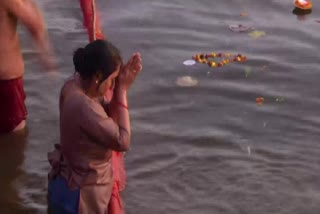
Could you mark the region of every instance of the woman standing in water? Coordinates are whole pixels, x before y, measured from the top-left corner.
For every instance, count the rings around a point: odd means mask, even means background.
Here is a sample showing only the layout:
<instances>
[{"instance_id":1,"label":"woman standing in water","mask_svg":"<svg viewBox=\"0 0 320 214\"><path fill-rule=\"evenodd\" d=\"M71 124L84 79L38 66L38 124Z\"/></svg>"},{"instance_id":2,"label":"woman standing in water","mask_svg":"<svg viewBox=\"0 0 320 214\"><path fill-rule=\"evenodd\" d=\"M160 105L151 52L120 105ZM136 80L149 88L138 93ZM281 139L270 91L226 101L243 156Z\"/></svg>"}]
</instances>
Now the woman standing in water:
<instances>
[{"instance_id":1,"label":"woman standing in water","mask_svg":"<svg viewBox=\"0 0 320 214\"><path fill-rule=\"evenodd\" d=\"M111 198L110 199L108 213L111 214L124 214L124 210L122 205L120 196L120 192L124 190L126 181L126 175L124 165L124 156L122 152L114 151L112 153L112 160L111 160L113 172L114 182ZM87 30L89 41L91 42L97 39L104 39L105 37L103 34L100 23L96 2L95 0L79 0L83 16L83 22L84 26ZM111 99L113 92L109 89L105 95L106 99Z\"/></svg>"},{"instance_id":2,"label":"woman standing in water","mask_svg":"<svg viewBox=\"0 0 320 214\"><path fill-rule=\"evenodd\" d=\"M60 133L61 143L55 146L55 150L48 155L49 161L52 167L49 177L48 195L49 213L91 213L106 214L113 186L113 176L111 162L112 151L128 151L130 144L130 123L127 102L127 92L142 68L140 54L134 54L124 66L119 51L109 42L102 40L97 40L90 43L84 48L79 48L74 55L74 64L76 71L75 75L65 83L61 91L60 100ZM114 90L112 99L109 103L104 97L108 89Z\"/></svg>"}]
</instances>

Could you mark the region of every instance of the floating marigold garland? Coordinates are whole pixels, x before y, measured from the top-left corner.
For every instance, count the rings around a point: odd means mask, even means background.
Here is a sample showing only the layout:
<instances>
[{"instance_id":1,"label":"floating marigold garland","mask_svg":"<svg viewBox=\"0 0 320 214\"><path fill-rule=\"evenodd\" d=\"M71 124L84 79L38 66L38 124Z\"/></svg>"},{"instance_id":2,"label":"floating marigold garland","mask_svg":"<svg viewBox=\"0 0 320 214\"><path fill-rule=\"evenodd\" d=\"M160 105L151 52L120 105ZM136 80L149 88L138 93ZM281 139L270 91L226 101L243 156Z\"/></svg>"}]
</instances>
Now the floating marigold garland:
<instances>
[{"instance_id":1,"label":"floating marigold garland","mask_svg":"<svg viewBox=\"0 0 320 214\"><path fill-rule=\"evenodd\" d=\"M235 56L230 54L218 53L212 52L214 53L208 54L197 54L192 57L192 59L199 63L206 64L210 67L215 68L224 66L232 62L239 62L237 63L243 62L247 60L246 56L239 54ZM218 57L223 59L220 62L216 62L212 60L208 60L211 58L213 59Z\"/></svg>"}]
</instances>

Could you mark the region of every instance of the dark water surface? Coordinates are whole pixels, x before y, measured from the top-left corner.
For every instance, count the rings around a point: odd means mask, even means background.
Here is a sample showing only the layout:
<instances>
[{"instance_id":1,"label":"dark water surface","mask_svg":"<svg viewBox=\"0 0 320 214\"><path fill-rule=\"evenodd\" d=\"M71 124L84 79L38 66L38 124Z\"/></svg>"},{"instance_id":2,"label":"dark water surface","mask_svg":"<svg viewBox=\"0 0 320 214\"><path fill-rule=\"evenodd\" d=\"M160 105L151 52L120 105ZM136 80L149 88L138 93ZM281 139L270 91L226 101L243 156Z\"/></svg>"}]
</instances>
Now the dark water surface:
<instances>
[{"instance_id":1,"label":"dark water surface","mask_svg":"<svg viewBox=\"0 0 320 214\"><path fill-rule=\"evenodd\" d=\"M291 0L245 0L230 0L226 1L210 0L98 0L105 33L122 51L126 59L135 51L140 51L143 57L144 70L129 94L133 135L132 149L126 156L128 184L124 194L128 214L146 213L151 214L170 213L199 214L320 214L320 118L319 113L320 93L320 22L320 1L314 0L313 13L305 17L298 17L292 13L293 5ZM81 14L77 0L38 0L47 21L50 34L61 65L60 69L62 76L53 80L43 73L31 44L29 35L21 28L21 33L26 63L25 88L27 95L27 105L29 112L27 132L14 137L2 137L0 147L0 213L46 213L47 174L49 169L46 155L59 140L58 123L58 94L63 81L73 72L72 51L86 43L86 33L82 28ZM185 67L182 62L198 52L208 53L212 51L232 52L245 54L249 59L244 65L233 64L220 69L210 69L204 65ZM236 33L229 30L228 24L248 24L256 30L266 32L266 36L254 40L246 33ZM198 86L188 88L177 86L176 79L183 76L190 76L198 80ZM259 107L255 101L257 97L265 97L265 103ZM240 17L241 12L246 12L249 17Z\"/></svg>"}]
</instances>

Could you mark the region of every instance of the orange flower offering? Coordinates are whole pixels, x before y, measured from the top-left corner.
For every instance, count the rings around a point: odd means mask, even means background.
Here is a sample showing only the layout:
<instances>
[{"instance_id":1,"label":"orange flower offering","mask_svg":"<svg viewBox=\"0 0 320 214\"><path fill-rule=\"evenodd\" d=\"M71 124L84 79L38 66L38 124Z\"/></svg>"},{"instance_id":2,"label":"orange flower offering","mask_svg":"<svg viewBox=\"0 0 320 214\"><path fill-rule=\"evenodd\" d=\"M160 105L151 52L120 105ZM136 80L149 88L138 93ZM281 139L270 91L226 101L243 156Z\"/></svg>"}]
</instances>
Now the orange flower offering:
<instances>
[{"instance_id":1,"label":"orange flower offering","mask_svg":"<svg viewBox=\"0 0 320 214\"><path fill-rule=\"evenodd\" d=\"M245 61L247 60L246 56L240 54L236 55L227 54L221 53L217 53L213 52L210 54L197 54L192 57L192 59L199 63L206 64L210 67L214 68L219 67L221 67L228 64L232 62L236 62L240 63ZM216 62L212 60L210 60L210 58L213 59L218 57L223 59L219 62Z\"/></svg>"},{"instance_id":2,"label":"orange flower offering","mask_svg":"<svg viewBox=\"0 0 320 214\"><path fill-rule=\"evenodd\" d=\"M258 97L257 99L256 97L256 102L258 105L262 105L264 101L264 98L262 97Z\"/></svg>"},{"instance_id":3,"label":"orange flower offering","mask_svg":"<svg viewBox=\"0 0 320 214\"><path fill-rule=\"evenodd\" d=\"M311 1L307 0L295 0L294 3L296 7L304 10L308 10L312 8L312 6L313 6Z\"/></svg>"}]
</instances>

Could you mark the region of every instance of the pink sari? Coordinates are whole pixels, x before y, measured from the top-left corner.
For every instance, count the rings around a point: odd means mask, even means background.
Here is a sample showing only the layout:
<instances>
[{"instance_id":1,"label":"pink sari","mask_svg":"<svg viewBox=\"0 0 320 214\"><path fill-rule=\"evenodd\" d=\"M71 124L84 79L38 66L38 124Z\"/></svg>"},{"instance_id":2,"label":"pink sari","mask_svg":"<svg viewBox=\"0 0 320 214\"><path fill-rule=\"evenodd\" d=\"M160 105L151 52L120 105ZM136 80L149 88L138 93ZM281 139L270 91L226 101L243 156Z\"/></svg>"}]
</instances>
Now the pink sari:
<instances>
[{"instance_id":1,"label":"pink sari","mask_svg":"<svg viewBox=\"0 0 320 214\"><path fill-rule=\"evenodd\" d=\"M126 175L124 165L124 160L123 153L114 151L112 151L112 165L114 182L112 192L111 198L109 203L108 212L110 214L123 214L125 213L120 194L121 191L124 190L126 182ZM84 22L83 23L87 30L90 42L99 39L103 39L105 38L102 32L98 15L96 7L95 0L80 0L81 10L82 8ZM112 96L112 91L107 91L106 97L109 101Z\"/></svg>"}]
</instances>

